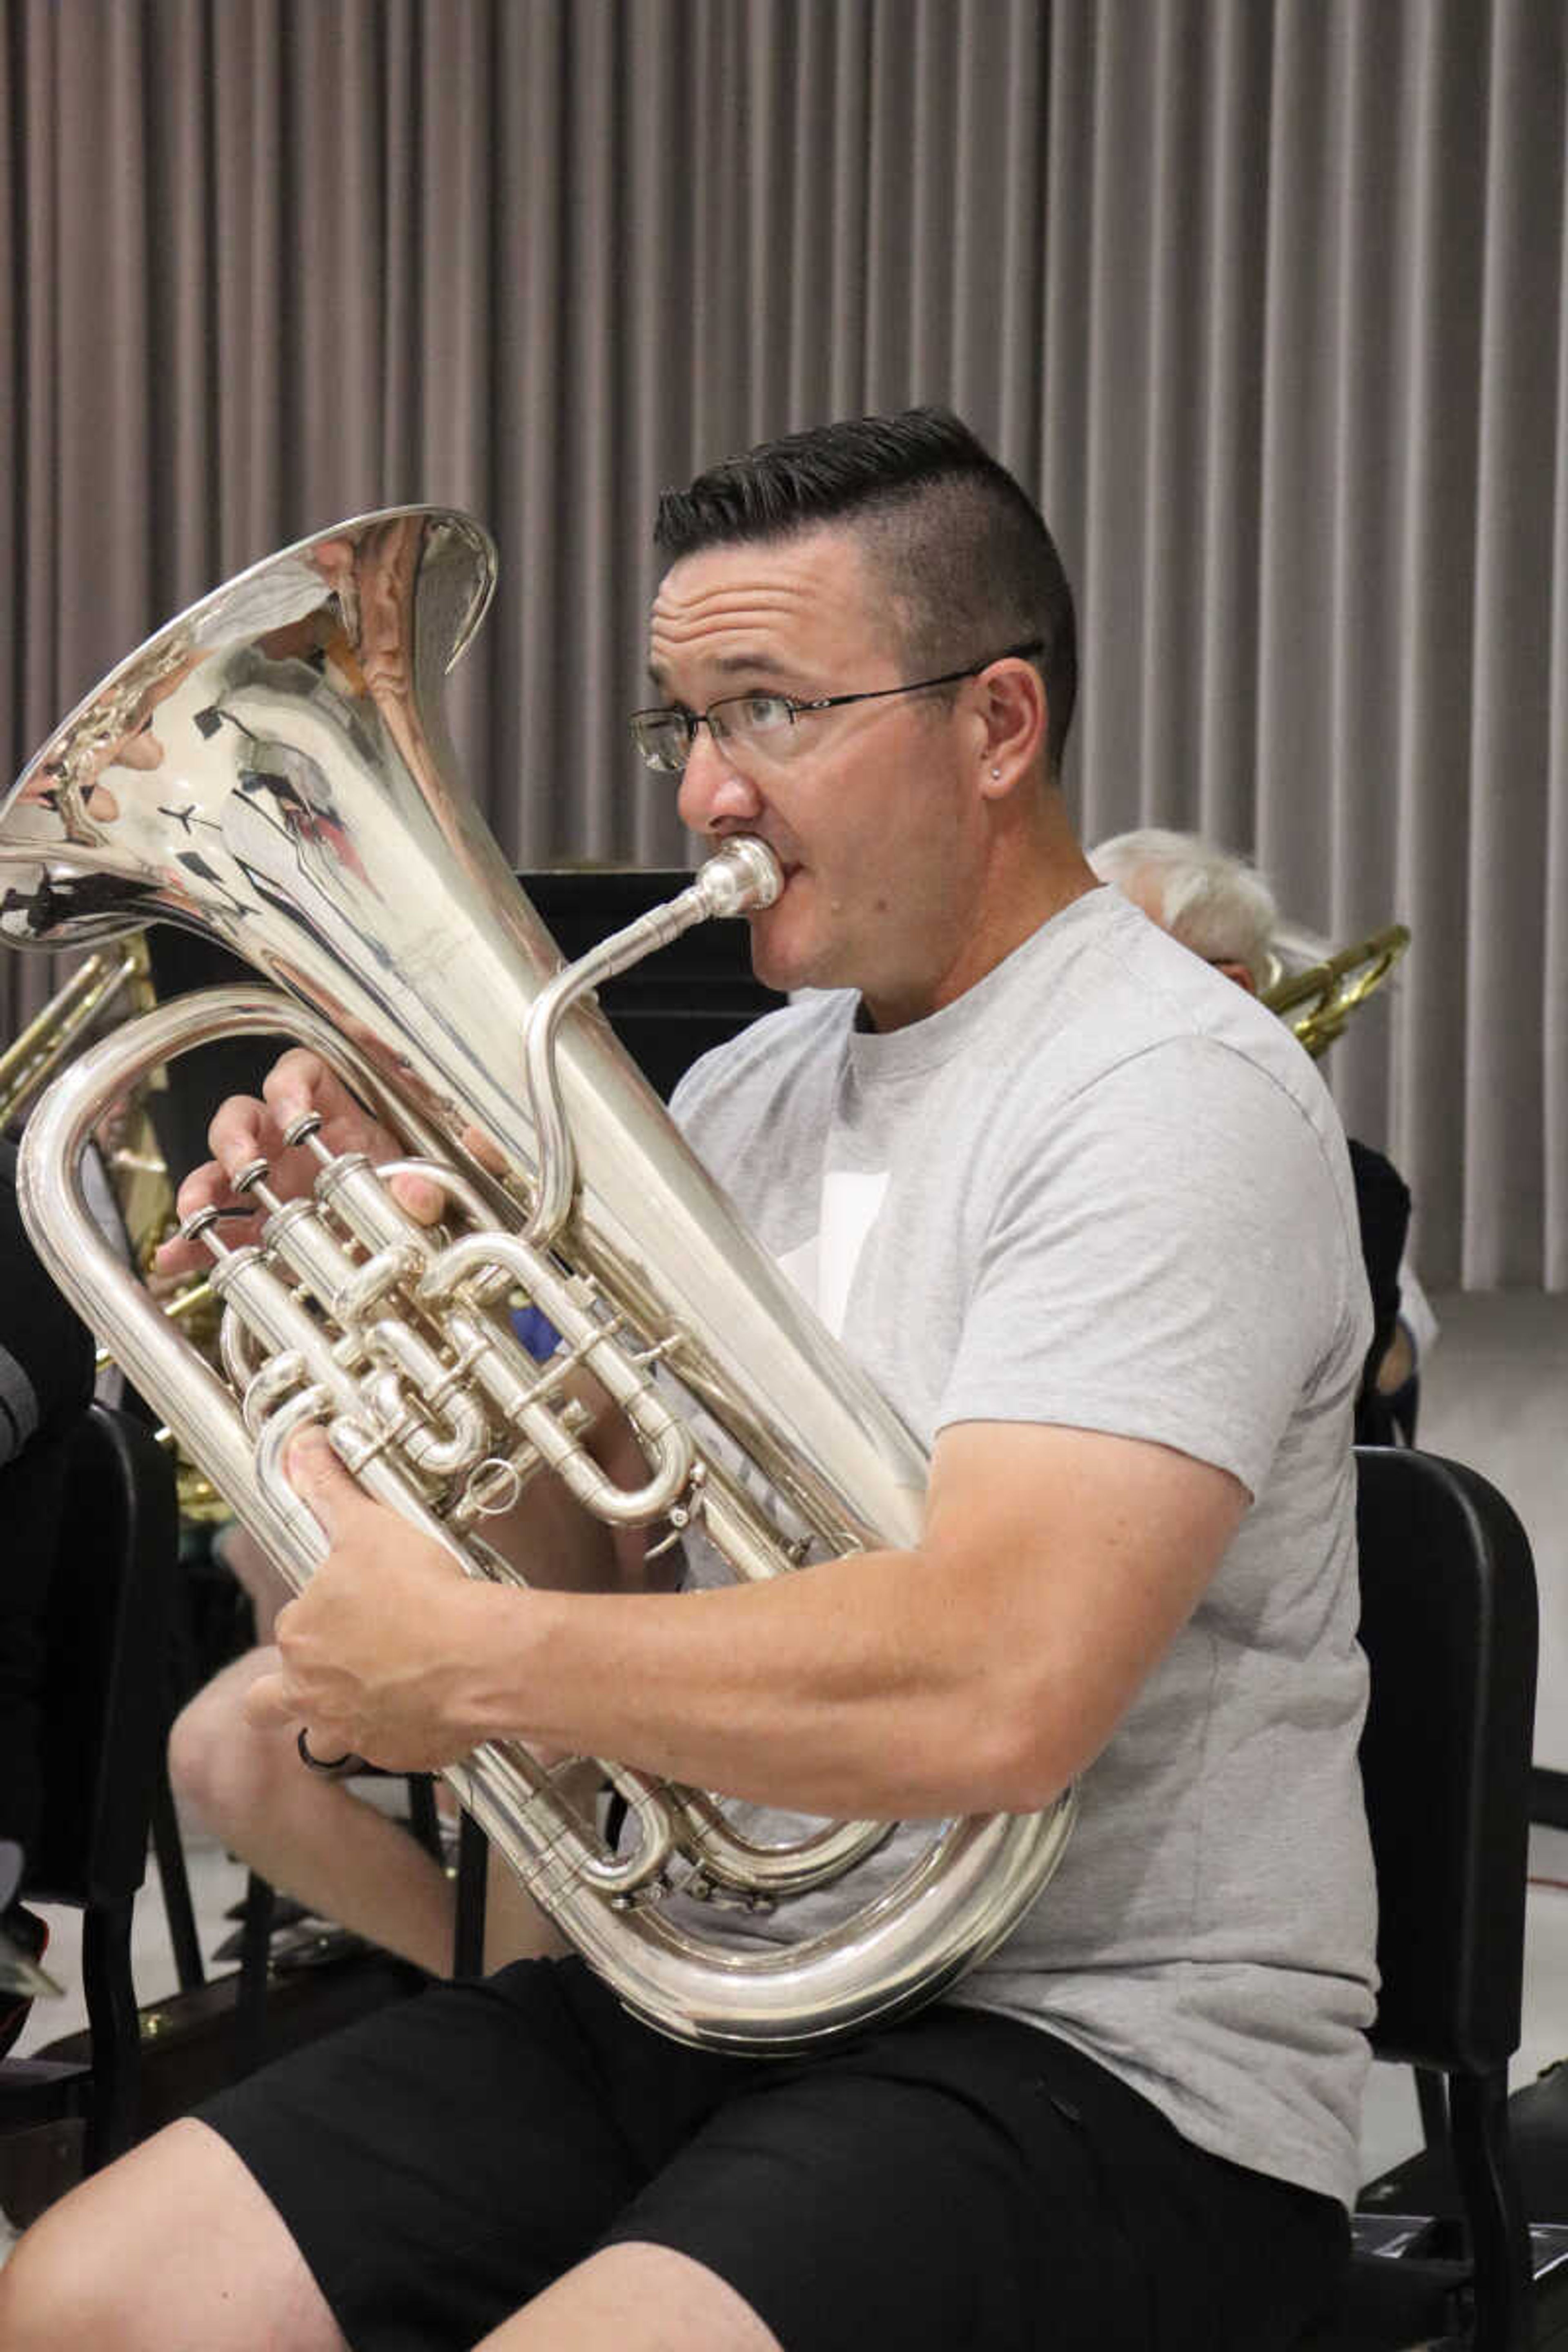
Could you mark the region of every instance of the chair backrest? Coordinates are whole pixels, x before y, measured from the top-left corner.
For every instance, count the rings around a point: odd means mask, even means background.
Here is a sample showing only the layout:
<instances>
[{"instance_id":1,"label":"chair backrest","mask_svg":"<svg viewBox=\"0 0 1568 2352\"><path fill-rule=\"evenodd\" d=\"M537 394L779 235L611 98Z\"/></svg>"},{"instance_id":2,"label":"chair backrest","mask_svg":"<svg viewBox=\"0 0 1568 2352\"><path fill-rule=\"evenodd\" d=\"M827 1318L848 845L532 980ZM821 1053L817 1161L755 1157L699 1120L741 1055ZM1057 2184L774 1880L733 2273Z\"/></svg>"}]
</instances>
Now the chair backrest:
<instances>
[{"instance_id":1,"label":"chair backrest","mask_svg":"<svg viewBox=\"0 0 1568 2352\"><path fill-rule=\"evenodd\" d=\"M1474 1470L1413 1449L1357 1449L1363 1642L1371 1664L1371 1696L1361 1756L1379 1889L1381 1991L1373 2043L1379 2055L1454 2074L1481 2074L1504 2064L1519 2042L1538 1610L1529 1540L1506 1499Z\"/></svg>"},{"instance_id":2,"label":"chair backrest","mask_svg":"<svg viewBox=\"0 0 1568 2352\"><path fill-rule=\"evenodd\" d=\"M27 1857L26 1890L40 1897L96 1905L128 1897L142 1882L153 1800L169 1716L170 1630L180 1558L174 1465L140 1420L94 1402L72 1433L63 1521L49 1596L44 1709L43 1820L37 1845Z\"/></svg>"}]
</instances>

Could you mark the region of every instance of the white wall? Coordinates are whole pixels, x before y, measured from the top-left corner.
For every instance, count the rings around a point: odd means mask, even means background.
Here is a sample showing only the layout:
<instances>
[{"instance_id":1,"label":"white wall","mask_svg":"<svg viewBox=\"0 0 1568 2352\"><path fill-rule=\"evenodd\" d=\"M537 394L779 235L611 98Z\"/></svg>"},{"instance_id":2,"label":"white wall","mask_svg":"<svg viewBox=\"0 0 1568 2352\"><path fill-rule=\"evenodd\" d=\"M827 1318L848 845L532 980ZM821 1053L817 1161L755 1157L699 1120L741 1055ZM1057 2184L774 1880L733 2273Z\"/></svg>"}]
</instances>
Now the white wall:
<instances>
[{"instance_id":1,"label":"white wall","mask_svg":"<svg viewBox=\"0 0 1568 2352\"><path fill-rule=\"evenodd\" d=\"M1506 1495L1529 1533L1534 1549L1541 1599L1541 1658L1535 1751L1537 1764L1568 1773L1568 1295L1500 1293L1445 1296L1433 1299L1443 1330L1424 1373L1418 1437L1423 1448L1465 1462L1485 1475Z\"/></svg>"}]
</instances>

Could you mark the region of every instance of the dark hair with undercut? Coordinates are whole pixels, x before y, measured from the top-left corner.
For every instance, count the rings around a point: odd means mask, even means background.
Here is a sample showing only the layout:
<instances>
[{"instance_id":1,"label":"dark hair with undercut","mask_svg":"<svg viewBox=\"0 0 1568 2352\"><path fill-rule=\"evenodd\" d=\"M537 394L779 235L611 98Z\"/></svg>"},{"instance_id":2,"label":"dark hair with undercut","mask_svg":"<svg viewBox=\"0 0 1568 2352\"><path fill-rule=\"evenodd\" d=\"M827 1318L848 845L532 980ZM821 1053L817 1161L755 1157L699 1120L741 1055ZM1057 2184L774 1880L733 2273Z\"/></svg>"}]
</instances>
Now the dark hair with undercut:
<instances>
[{"instance_id":1,"label":"dark hair with undercut","mask_svg":"<svg viewBox=\"0 0 1568 2352\"><path fill-rule=\"evenodd\" d=\"M902 654L915 674L934 674L1037 640L1048 709L1047 764L1058 777L1077 691L1076 625L1072 595L1054 542L1035 503L961 420L942 407L918 407L897 415L845 420L779 438L706 470L685 490L667 490L658 502L654 545L668 564L711 546L780 539L834 523L853 527L895 617Z\"/></svg>"}]
</instances>

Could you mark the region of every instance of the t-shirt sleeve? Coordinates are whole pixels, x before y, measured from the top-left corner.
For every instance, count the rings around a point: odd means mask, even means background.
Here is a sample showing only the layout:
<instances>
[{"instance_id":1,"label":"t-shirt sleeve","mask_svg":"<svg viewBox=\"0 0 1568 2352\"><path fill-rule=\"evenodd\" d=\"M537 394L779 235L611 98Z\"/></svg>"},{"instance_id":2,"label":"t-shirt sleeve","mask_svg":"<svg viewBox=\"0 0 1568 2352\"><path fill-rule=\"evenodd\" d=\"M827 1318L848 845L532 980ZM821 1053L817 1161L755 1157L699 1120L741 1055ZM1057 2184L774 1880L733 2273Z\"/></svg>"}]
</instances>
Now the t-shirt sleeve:
<instances>
[{"instance_id":1,"label":"t-shirt sleeve","mask_svg":"<svg viewBox=\"0 0 1568 2352\"><path fill-rule=\"evenodd\" d=\"M1302 1394L1325 1412L1349 1410L1371 1320L1364 1279L1333 1144L1269 1074L1214 1040L1181 1039L1127 1059L1031 1128L1026 1109L1007 1144L937 1426L974 1420L1029 1421L1077 1426L1163 1443L1230 1472L1256 1495Z\"/></svg>"}]
</instances>

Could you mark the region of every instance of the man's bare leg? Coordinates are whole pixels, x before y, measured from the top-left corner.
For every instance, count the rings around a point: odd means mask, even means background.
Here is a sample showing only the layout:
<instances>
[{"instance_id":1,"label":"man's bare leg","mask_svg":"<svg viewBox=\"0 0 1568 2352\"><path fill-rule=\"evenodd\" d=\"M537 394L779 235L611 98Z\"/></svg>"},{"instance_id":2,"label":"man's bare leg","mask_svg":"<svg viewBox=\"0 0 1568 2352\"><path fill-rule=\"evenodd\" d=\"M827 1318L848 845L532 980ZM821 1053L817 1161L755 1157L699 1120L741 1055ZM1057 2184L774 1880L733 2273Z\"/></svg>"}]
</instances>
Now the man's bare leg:
<instances>
[{"instance_id":1,"label":"man's bare leg","mask_svg":"<svg viewBox=\"0 0 1568 2352\"><path fill-rule=\"evenodd\" d=\"M557 1958L572 1948L551 1917L536 1904L492 1846L487 1857L487 1868L483 1969L487 1975L514 1960L525 1958Z\"/></svg>"},{"instance_id":2,"label":"man's bare leg","mask_svg":"<svg viewBox=\"0 0 1568 2352\"><path fill-rule=\"evenodd\" d=\"M630 2242L606 2248L578 2265L483 2340L474 2352L783 2352L777 2338L731 2286L704 2266L670 2248Z\"/></svg>"},{"instance_id":3,"label":"man's bare leg","mask_svg":"<svg viewBox=\"0 0 1568 2352\"><path fill-rule=\"evenodd\" d=\"M50 2208L23 2238L0 2274L0 2341L8 2352L61 2352L64 2347L113 2347L113 2352L349 2352L343 2337L292 2238L237 2155L205 2125L187 2117L174 2123Z\"/></svg>"},{"instance_id":4,"label":"man's bare leg","mask_svg":"<svg viewBox=\"0 0 1568 2352\"><path fill-rule=\"evenodd\" d=\"M272 1623L290 1592L279 1572L244 1528L234 1523L223 1531L221 1558L250 1599L260 1646L216 1674L186 1706L174 1727L170 1746L171 1783L196 1816L262 1877L321 1916L341 1924L439 1976L451 1973L456 1920L455 1888L412 1841L389 1838L386 1819L340 1785L313 1777L302 1767L292 1741L254 1729L243 1720L243 1700L250 1683L277 1663L270 1641ZM562 1956L570 1947L492 1849L489 1863L483 1966L487 1974L516 1958ZM437 1780L437 1805L446 1820L456 1815L456 1801L446 1783ZM597 1773L587 1767L580 1801L591 1814Z\"/></svg>"},{"instance_id":5,"label":"man's bare leg","mask_svg":"<svg viewBox=\"0 0 1568 2352\"><path fill-rule=\"evenodd\" d=\"M175 1721L169 1747L173 1786L199 1819L260 1875L314 1911L440 1977L450 1974L455 1917L455 1890L438 1863L404 1827L353 1793L349 1784L322 1779L303 1767L291 1735L247 1724L242 1711L246 1690L263 1673L276 1670L277 1651L259 1648L231 1663L200 1691Z\"/></svg>"},{"instance_id":6,"label":"man's bare leg","mask_svg":"<svg viewBox=\"0 0 1568 2352\"><path fill-rule=\"evenodd\" d=\"M443 1978L451 1973L456 1907L455 1886L439 1864L403 1827L353 1792L352 1784L323 1780L302 1766L290 1737L247 1724L242 1711L246 1690L276 1659L276 1651L258 1648L223 1668L183 1710L170 1738L170 1773L174 1790L198 1820L271 1885L333 1921ZM567 1948L564 1939L492 1852L486 1907L486 1971L519 1958L557 1956Z\"/></svg>"}]
</instances>

